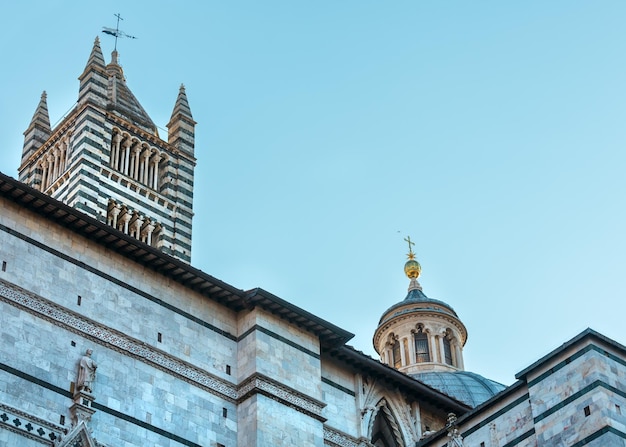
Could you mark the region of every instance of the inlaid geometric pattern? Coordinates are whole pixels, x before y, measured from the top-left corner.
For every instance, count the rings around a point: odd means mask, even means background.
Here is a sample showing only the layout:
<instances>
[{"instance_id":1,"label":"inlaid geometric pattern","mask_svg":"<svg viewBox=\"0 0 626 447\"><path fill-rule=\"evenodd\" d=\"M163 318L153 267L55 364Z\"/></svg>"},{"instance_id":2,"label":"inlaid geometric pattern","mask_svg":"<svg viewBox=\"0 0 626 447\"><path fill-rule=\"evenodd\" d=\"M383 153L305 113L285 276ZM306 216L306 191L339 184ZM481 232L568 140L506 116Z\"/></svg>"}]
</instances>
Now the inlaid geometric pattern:
<instances>
[{"instance_id":1,"label":"inlaid geometric pattern","mask_svg":"<svg viewBox=\"0 0 626 447\"><path fill-rule=\"evenodd\" d=\"M6 429L39 442L44 445L50 446L54 446L56 442L60 441L66 432L65 428L38 418L5 404L0 403L0 429Z\"/></svg>"}]
</instances>

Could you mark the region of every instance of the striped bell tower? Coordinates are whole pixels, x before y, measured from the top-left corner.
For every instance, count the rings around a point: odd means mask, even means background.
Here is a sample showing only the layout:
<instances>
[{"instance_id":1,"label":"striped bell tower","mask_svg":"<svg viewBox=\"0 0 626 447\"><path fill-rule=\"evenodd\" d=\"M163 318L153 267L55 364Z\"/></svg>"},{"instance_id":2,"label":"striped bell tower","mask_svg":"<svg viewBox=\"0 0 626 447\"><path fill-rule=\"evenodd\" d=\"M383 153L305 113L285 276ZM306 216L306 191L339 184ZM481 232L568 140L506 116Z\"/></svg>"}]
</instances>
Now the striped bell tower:
<instances>
[{"instance_id":1,"label":"striped bell tower","mask_svg":"<svg viewBox=\"0 0 626 447\"><path fill-rule=\"evenodd\" d=\"M156 126L127 85L123 70L119 64L117 51L112 52L110 64L106 64L97 37L86 66L79 78L80 82L77 105L56 127L51 128L47 105L47 97L44 91L29 126L26 130L19 175L21 181L127 234L186 262L191 260L194 170L196 163L194 155L195 126L184 87L180 87L169 124L167 141L161 139Z\"/></svg>"}]
</instances>

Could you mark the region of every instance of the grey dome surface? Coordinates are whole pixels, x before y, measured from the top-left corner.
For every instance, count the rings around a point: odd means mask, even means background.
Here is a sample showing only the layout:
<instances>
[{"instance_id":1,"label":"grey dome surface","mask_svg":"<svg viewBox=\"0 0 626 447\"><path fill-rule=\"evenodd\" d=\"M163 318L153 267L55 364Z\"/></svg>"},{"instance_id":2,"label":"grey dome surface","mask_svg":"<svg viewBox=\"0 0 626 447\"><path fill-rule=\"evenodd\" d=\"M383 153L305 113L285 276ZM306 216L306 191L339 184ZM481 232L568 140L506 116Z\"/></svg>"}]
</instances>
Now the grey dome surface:
<instances>
[{"instance_id":1,"label":"grey dome surface","mask_svg":"<svg viewBox=\"0 0 626 447\"><path fill-rule=\"evenodd\" d=\"M481 376L475 373L465 371L447 372L432 371L413 374L410 376L423 383L442 392L447 395L467 404L474 408L492 397L506 388L506 386Z\"/></svg>"},{"instance_id":2,"label":"grey dome surface","mask_svg":"<svg viewBox=\"0 0 626 447\"><path fill-rule=\"evenodd\" d=\"M423 293L421 289L411 289L408 293L404 300L395 304L386 310L379 321L379 326L384 322L399 315L416 311L429 311L452 315L458 318L457 314L449 304L439 300L430 298ZM420 304L420 309L405 309L383 318L389 313L395 309L412 304Z\"/></svg>"}]
</instances>

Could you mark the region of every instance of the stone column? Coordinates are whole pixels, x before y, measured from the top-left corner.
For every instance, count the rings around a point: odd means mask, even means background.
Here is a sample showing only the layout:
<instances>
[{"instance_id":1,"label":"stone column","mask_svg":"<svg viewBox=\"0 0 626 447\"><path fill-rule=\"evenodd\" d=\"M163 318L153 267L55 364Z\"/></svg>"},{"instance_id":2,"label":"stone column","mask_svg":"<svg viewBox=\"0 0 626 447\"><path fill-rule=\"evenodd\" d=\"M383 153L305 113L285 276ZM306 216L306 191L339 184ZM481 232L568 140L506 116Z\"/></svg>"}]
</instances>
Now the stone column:
<instances>
[{"instance_id":1,"label":"stone column","mask_svg":"<svg viewBox=\"0 0 626 447\"><path fill-rule=\"evenodd\" d=\"M54 173L55 169L54 168L54 157L52 154L48 154L47 158L48 162L49 169L48 170L48 182L47 187L51 185L55 178Z\"/></svg>"},{"instance_id":2,"label":"stone column","mask_svg":"<svg viewBox=\"0 0 626 447\"><path fill-rule=\"evenodd\" d=\"M122 231L126 234L130 233L129 232L129 222L132 216L128 211L122 216L123 229Z\"/></svg>"},{"instance_id":3,"label":"stone column","mask_svg":"<svg viewBox=\"0 0 626 447\"><path fill-rule=\"evenodd\" d=\"M141 228L143 224L144 218L140 215L138 213L134 222L134 237L140 240L141 240Z\"/></svg>"},{"instance_id":4,"label":"stone column","mask_svg":"<svg viewBox=\"0 0 626 447\"><path fill-rule=\"evenodd\" d=\"M64 145L62 141L59 145L58 155L59 169L59 176L63 175L64 169L64 161L65 157L64 152Z\"/></svg>"},{"instance_id":5,"label":"stone column","mask_svg":"<svg viewBox=\"0 0 626 447\"><path fill-rule=\"evenodd\" d=\"M439 362L445 364L445 350L443 340L444 335L441 335L437 336L439 348Z\"/></svg>"},{"instance_id":6,"label":"stone column","mask_svg":"<svg viewBox=\"0 0 626 447\"><path fill-rule=\"evenodd\" d=\"M56 179L58 176L58 150L56 147L52 149L51 148L50 152L52 159L53 170L52 175L52 179Z\"/></svg>"},{"instance_id":7,"label":"stone column","mask_svg":"<svg viewBox=\"0 0 626 447\"><path fill-rule=\"evenodd\" d=\"M144 151L143 156L143 175L141 181L143 184L148 185L149 169L149 159L151 155L151 152L149 148L148 148Z\"/></svg>"},{"instance_id":8,"label":"stone column","mask_svg":"<svg viewBox=\"0 0 626 447\"><path fill-rule=\"evenodd\" d=\"M111 156L111 165L115 170L119 169L119 159L120 145L122 138L121 133L120 135L119 133L115 135L113 142L113 146Z\"/></svg>"},{"instance_id":9,"label":"stone column","mask_svg":"<svg viewBox=\"0 0 626 447\"><path fill-rule=\"evenodd\" d=\"M122 171L125 175L129 175L129 168L130 150L132 143L129 139L125 141L124 154L123 171Z\"/></svg>"},{"instance_id":10,"label":"stone column","mask_svg":"<svg viewBox=\"0 0 626 447\"><path fill-rule=\"evenodd\" d=\"M155 154L153 162L154 163L153 182L152 188L156 190L158 189L159 168L159 164L161 160L161 156L159 154Z\"/></svg>"},{"instance_id":11,"label":"stone column","mask_svg":"<svg viewBox=\"0 0 626 447\"><path fill-rule=\"evenodd\" d=\"M112 226L117 229L117 225L118 217L121 211L121 207L119 204L115 204L113 208L111 209L112 221Z\"/></svg>"},{"instance_id":12,"label":"stone column","mask_svg":"<svg viewBox=\"0 0 626 447\"><path fill-rule=\"evenodd\" d=\"M132 163L132 175L133 179L138 180L138 174L139 170L140 158L141 146L138 145L134 147L133 154L134 155Z\"/></svg>"},{"instance_id":13,"label":"stone column","mask_svg":"<svg viewBox=\"0 0 626 447\"><path fill-rule=\"evenodd\" d=\"M405 351L404 346L405 346L406 338L402 338L397 341L400 345L400 350L401 366L406 366L408 363L405 355Z\"/></svg>"},{"instance_id":14,"label":"stone column","mask_svg":"<svg viewBox=\"0 0 626 447\"><path fill-rule=\"evenodd\" d=\"M155 228L155 227L152 223L148 223L146 227L146 242L148 245L152 245L152 234Z\"/></svg>"},{"instance_id":15,"label":"stone column","mask_svg":"<svg viewBox=\"0 0 626 447\"><path fill-rule=\"evenodd\" d=\"M46 160L42 160L40 163L42 170L40 188L42 192L45 190L46 186L47 178L48 164Z\"/></svg>"},{"instance_id":16,"label":"stone column","mask_svg":"<svg viewBox=\"0 0 626 447\"><path fill-rule=\"evenodd\" d=\"M455 341L456 366L461 370L464 370L464 364L462 355L462 351L459 343Z\"/></svg>"}]
</instances>

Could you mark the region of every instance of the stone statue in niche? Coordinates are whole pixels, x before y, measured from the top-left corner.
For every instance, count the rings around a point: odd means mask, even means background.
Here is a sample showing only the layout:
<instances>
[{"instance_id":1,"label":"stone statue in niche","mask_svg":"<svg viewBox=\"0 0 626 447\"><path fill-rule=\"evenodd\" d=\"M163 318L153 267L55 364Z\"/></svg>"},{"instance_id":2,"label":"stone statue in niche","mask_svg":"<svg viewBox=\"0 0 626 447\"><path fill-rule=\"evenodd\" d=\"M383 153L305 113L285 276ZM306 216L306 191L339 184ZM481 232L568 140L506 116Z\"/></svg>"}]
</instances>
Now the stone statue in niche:
<instances>
[{"instance_id":1,"label":"stone statue in niche","mask_svg":"<svg viewBox=\"0 0 626 447\"><path fill-rule=\"evenodd\" d=\"M89 348L81 359L79 363L78 374L76 386L78 391L82 391L92 393L92 389L96 374L97 364L91 357L93 351Z\"/></svg>"}]
</instances>

